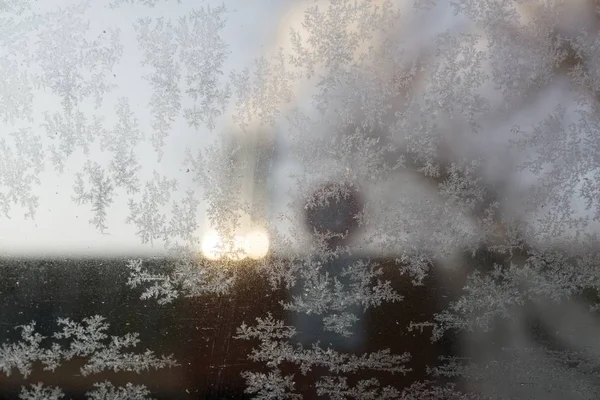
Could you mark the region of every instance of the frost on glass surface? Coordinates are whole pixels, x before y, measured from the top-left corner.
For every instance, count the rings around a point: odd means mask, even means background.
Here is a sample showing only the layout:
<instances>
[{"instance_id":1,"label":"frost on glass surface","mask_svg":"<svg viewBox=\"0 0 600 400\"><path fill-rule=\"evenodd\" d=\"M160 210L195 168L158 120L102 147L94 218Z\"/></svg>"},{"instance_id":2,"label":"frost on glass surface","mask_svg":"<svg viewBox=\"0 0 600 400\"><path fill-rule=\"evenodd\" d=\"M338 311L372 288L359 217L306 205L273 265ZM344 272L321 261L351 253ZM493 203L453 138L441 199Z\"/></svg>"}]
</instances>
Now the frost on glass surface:
<instances>
[{"instance_id":1,"label":"frost on glass surface","mask_svg":"<svg viewBox=\"0 0 600 400\"><path fill-rule=\"evenodd\" d=\"M111 383L107 381L94 384L95 389L86 393L86 400L151 400L150 393L143 385L133 385L129 382L123 387L116 387ZM25 400L55 400L64 399L65 396L61 389L56 387L46 387L41 383L34 384L29 388L23 387L18 399Z\"/></svg>"},{"instance_id":2,"label":"frost on glass surface","mask_svg":"<svg viewBox=\"0 0 600 400\"><path fill-rule=\"evenodd\" d=\"M18 310L4 323L20 334L0 346L0 369L6 377L23 376L20 399L67 399L69 389L37 377L36 368L51 373L77 360L78 379L98 375L84 394L89 399L145 399L156 395L145 385L129 380L128 372L143 375L177 365L174 357L160 355L179 325L168 326L151 349L135 351L141 340L135 332L109 337L109 327L123 331L144 312L127 314L124 307L135 300L166 313L197 310L196 316L180 320L198 332L182 341L190 354L212 345L193 341L210 331L227 355L217 367L211 350L206 381L223 388L224 369L234 368L247 396L259 399L521 399L598 399L600 280L598 245L600 222L600 106L599 9L593 0L321 0L246 2L131 0L37 2L0 0L0 244L7 255L28 256L39 247L55 255L121 255L118 284L124 300L105 315L66 313L50 324L35 317L24 323ZM0 295L7 299L26 285L10 274ZM25 296L21 306L47 304ZM66 301L47 312L53 319ZM104 380L108 371L126 380ZM174 398L195 396L183 388ZM17 273L28 273L19 258Z\"/></svg>"},{"instance_id":3,"label":"frost on glass surface","mask_svg":"<svg viewBox=\"0 0 600 400\"><path fill-rule=\"evenodd\" d=\"M218 78L223 74L223 65L229 52L227 44L222 35L222 30L226 23L226 16L227 10L224 4L216 8L202 7L190 13L189 18L183 17L180 21L177 31L177 41L181 49L180 56L185 66L186 72L186 84L188 88L186 92L194 101L194 106L183 111L189 125L197 128L203 123L208 129L215 129L216 120L223 112L231 95L229 85L222 85Z\"/></svg>"},{"instance_id":4,"label":"frost on glass surface","mask_svg":"<svg viewBox=\"0 0 600 400\"><path fill-rule=\"evenodd\" d=\"M60 317L57 321L58 328L51 338L44 337L36 331L36 322L17 327L21 332L21 340L13 343L3 343L0 349L0 370L9 377L15 370L26 378L31 374L34 364L41 363L43 370L55 372L64 364L75 359L86 359L78 371L83 376L98 374L106 370L112 370L113 372L130 371L140 374L151 369L171 368L178 365L172 356L157 356L150 350L141 353L129 352L128 348L135 348L140 342L136 333L128 333L122 336L109 336L107 332L110 326L101 315L84 318L81 323ZM87 394L91 399L120 398L133 398L124 396L136 396L141 399L149 393L145 388L129 384L124 388L116 388L109 382L93 384L97 389ZM20 397L26 399L61 398L62 394L59 388L48 388L39 383L28 389L23 388ZM53 339L50 343L47 339Z\"/></svg>"},{"instance_id":5,"label":"frost on glass surface","mask_svg":"<svg viewBox=\"0 0 600 400\"><path fill-rule=\"evenodd\" d=\"M171 24L161 17L153 21L148 18L139 20L136 26L140 46L144 51L144 59L141 64L151 66L153 73L145 77L153 86L153 93L148 104L153 114L152 131L152 144L160 159L162 155L162 148L170 130L173 120L180 110L181 106L181 96L178 85L181 74L178 62L172 58L178 46L174 41L174 34Z\"/></svg>"},{"instance_id":6,"label":"frost on glass surface","mask_svg":"<svg viewBox=\"0 0 600 400\"><path fill-rule=\"evenodd\" d=\"M25 128L11 133L5 133L5 138L0 139L1 164L3 173L0 177L2 188L0 192L0 206L5 217L10 217L10 211L13 205L18 205L26 208L25 217L33 217L38 205L38 197L32 193L32 186L40 183L38 174L43 170L42 155L42 144L39 136L35 135L29 129Z\"/></svg>"},{"instance_id":7,"label":"frost on glass surface","mask_svg":"<svg viewBox=\"0 0 600 400\"><path fill-rule=\"evenodd\" d=\"M149 396L151 392L142 385L135 385L128 383L123 387L116 387L111 383L106 381L104 382L94 384L95 390L86 393L87 399L92 400L149 400L153 398Z\"/></svg>"},{"instance_id":8,"label":"frost on glass surface","mask_svg":"<svg viewBox=\"0 0 600 400\"><path fill-rule=\"evenodd\" d=\"M42 383L34 384L28 389L24 387L20 394L19 398L23 400L42 400L40 399L58 400L64 398L64 394L59 388L53 387L44 387Z\"/></svg>"}]
</instances>

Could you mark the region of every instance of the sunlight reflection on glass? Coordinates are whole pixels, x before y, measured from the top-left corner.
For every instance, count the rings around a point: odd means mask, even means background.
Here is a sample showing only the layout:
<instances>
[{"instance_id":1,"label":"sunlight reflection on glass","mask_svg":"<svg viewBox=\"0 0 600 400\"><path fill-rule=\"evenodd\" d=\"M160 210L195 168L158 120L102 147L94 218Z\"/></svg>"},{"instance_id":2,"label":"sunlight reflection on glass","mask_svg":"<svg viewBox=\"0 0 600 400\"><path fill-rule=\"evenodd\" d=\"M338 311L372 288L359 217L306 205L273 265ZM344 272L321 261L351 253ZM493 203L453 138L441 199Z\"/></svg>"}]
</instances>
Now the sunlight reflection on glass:
<instances>
[{"instance_id":1,"label":"sunlight reflection on glass","mask_svg":"<svg viewBox=\"0 0 600 400\"><path fill-rule=\"evenodd\" d=\"M267 233L263 231L259 230L255 230L246 235L246 252L249 258L257 260L266 256L268 252L269 248L269 239Z\"/></svg>"},{"instance_id":2,"label":"sunlight reflection on glass","mask_svg":"<svg viewBox=\"0 0 600 400\"><path fill-rule=\"evenodd\" d=\"M245 237L240 235L236 235L233 239L233 243L230 243L230 249L226 253L226 257L234 261L239 261L244 260L247 256L247 241Z\"/></svg>"},{"instance_id":3,"label":"sunlight reflection on glass","mask_svg":"<svg viewBox=\"0 0 600 400\"><path fill-rule=\"evenodd\" d=\"M217 260L221 258L221 254L222 248L221 241L219 235L215 232L210 232L203 236L201 247L202 254L207 258L211 260Z\"/></svg>"},{"instance_id":4,"label":"sunlight reflection on glass","mask_svg":"<svg viewBox=\"0 0 600 400\"><path fill-rule=\"evenodd\" d=\"M267 233L261 230L254 230L244 236L240 235L235 235L231 243L227 243L217 232L211 231L204 235L201 246L202 253L207 259L214 260L225 258L235 261L241 261L248 257L255 260L261 259L267 255L269 248L269 239Z\"/></svg>"}]
</instances>

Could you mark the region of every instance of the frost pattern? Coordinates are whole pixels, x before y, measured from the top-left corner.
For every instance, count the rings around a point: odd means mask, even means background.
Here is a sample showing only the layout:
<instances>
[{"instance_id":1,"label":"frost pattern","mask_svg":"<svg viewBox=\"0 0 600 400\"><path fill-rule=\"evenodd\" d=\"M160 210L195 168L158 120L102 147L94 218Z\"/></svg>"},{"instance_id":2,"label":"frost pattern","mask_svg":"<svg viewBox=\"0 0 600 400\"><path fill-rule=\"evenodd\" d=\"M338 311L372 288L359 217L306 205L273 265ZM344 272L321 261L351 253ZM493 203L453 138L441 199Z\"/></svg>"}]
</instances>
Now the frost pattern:
<instances>
[{"instance_id":1,"label":"frost pattern","mask_svg":"<svg viewBox=\"0 0 600 400\"><path fill-rule=\"evenodd\" d=\"M165 232L166 214L161 212L168 203L172 192L177 189L177 181L162 177L154 170L153 179L146 183L145 189L141 201L137 202L132 199L129 200L129 207L130 213L126 221L134 224L138 229L137 234L143 243L149 242L152 246L155 240L165 238Z\"/></svg>"},{"instance_id":2,"label":"frost pattern","mask_svg":"<svg viewBox=\"0 0 600 400\"><path fill-rule=\"evenodd\" d=\"M292 99L292 85L297 74L291 71L285 61L285 54L280 49L271 61L261 58L256 61L254 70L245 69L240 72L231 74L231 79L237 96L236 107L233 119L244 130L252 124L273 126L280 115L281 108Z\"/></svg>"},{"instance_id":3,"label":"frost pattern","mask_svg":"<svg viewBox=\"0 0 600 400\"><path fill-rule=\"evenodd\" d=\"M61 98L61 104L66 115L70 116L80 102L90 96L94 96L96 106L99 106L104 95L113 89L114 85L108 82L108 75L121 56L123 49L120 42L118 29L106 32L92 40L87 40L89 25L81 16L89 6L89 2L83 2L76 5L52 11L45 15L38 34L36 44L37 51L33 60L41 67L43 72L39 77L39 84L49 88ZM69 57L63 57L64 54L69 54Z\"/></svg>"},{"instance_id":4,"label":"frost pattern","mask_svg":"<svg viewBox=\"0 0 600 400\"><path fill-rule=\"evenodd\" d=\"M75 195L73 199L78 205L88 203L92 204L92 211L95 215L90 221L100 232L104 233L107 228L106 224L107 210L113 202L113 192L114 188L109 177L105 176L103 169L99 164L95 164L87 163L84 169L90 182L90 188L86 189L83 179L83 175L79 172L77 175L74 189Z\"/></svg>"},{"instance_id":5,"label":"frost pattern","mask_svg":"<svg viewBox=\"0 0 600 400\"><path fill-rule=\"evenodd\" d=\"M32 192L32 186L40 184L39 175L43 169L42 148L41 138L28 129L23 129L17 132L13 132L0 140L0 207L5 217L9 216L12 205L20 205L26 209L25 217L34 217L38 204L38 198Z\"/></svg>"},{"instance_id":6,"label":"frost pattern","mask_svg":"<svg viewBox=\"0 0 600 400\"><path fill-rule=\"evenodd\" d=\"M153 69L153 73L147 76L153 87L154 91L150 99L149 106L153 113L152 132L152 143L159 159L162 159L162 150L165 140L168 136L171 126L181 107L181 96L179 86L179 80L181 76L179 64L173 57L178 47L174 40L173 26L162 18L158 18L154 23L149 19L140 19L136 27L140 46L144 51L144 58L142 65L148 65Z\"/></svg>"},{"instance_id":7,"label":"frost pattern","mask_svg":"<svg viewBox=\"0 0 600 400\"><path fill-rule=\"evenodd\" d=\"M21 341L13 343L3 343L0 349L0 370L8 376L16 369L24 377L30 376L34 362L41 362L44 370L53 372L63 364L76 358L86 360L79 372L84 376L97 374L109 369L114 372L131 371L139 374L154 369L170 368L178 365L172 356L156 356L153 351L147 350L143 353L126 352L126 349L135 347L140 343L137 333L128 333L123 336L110 336L106 333L110 327L103 317L96 315L78 322L65 318L58 318L57 323L60 329L52 335L53 342L48 346L41 346L48 339L35 331L35 322L18 327L21 332ZM113 398L107 396L112 393L115 397L130 393L139 396L148 394L144 388L129 385L124 389L116 389L109 383L97 384L99 388L91 398ZM36 396L50 395L62 397L59 389L45 388L40 383L32 387L31 391L22 390L21 398L45 398Z\"/></svg>"},{"instance_id":8,"label":"frost pattern","mask_svg":"<svg viewBox=\"0 0 600 400\"><path fill-rule=\"evenodd\" d=\"M102 139L102 148L111 153L112 157L109 168L112 173L114 182L116 186L125 188L128 194L133 194L139 192L139 180L138 173L141 168L140 164L134 151L135 147L144 139L144 134L138 129L138 121L130 106L129 102L127 98L121 97L115 108L115 112L118 117L118 121L115 125L112 131L106 130Z\"/></svg>"},{"instance_id":9,"label":"frost pattern","mask_svg":"<svg viewBox=\"0 0 600 400\"><path fill-rule=\"evenodd\" d=\"M370 308L378 306L385 302L393 302L402 300L402 296L395 292L389 281L382 281L376 277L382 275L382 270L376 264L359 261L345 267L337 277L329 274L320 262L297 263L297 270L292 272L296 278L302 280L302 290L300 295L293 295L291 301L283 303L282 307L286 310L299 313L323 315L323 323L326 330L333 331L343 336L352 336L352 325L360 318L349 311L356 305L365 311ZM296 286L290 282L291 287Z\"/></svg>"},{"instance_id":10,"label":"frost pattern","mask_svg":"<svg viewBox=\"0 0 600 400\"><path fill-rule=\"evenodd\" d=\"M274 290L289 292L279 311L316 317L322 330L345 339L354 337L366 311L396 301L400 313L410 300L386 276L403 276L419 286L440 275L454 290L446 308L427 321L413 321L406 329L439 342L451 335L461 339L488 338L501 331L507 342L503 348L475 349L469 357L448 357L428 369L432 377L461 381L459 386L420 381L407 388L387 386L374 377L352 379L351 374L409 373L411 354L381 350L359 355L317 343L297 344L300 329L268 314L237 330L237 337L258 343L248 358L267 367L269 372L244 371L248 393L260 399L302 398L294 378L318 369L327 372L312 384L317 395L338 399L400 398L411 399L541 398L597 398L598 346L583 332L598 329L595 313L600 309L597 239L600 220L598 146L599 107L598 8L591 0L564 1L474 0L404 2L361 0L327 0L294 4L292 23L248 67L228 64L233 58L226 35L229 7L201 5L174 16L148 17L158 0L107 0L105 10L126 9L141 16L131 25L137 41L123 41L118 26L95 27L93 1L43 8L22 0L0 1L0 110L0 210L5 218L22 209L25 218L35 218L46 164L71 183L73 203L92 210L91 226L108 234L110 214L125 196L126 219L144 245L164 244L173 256L164 271L155 272L140 259L128 261L128 287L141 291L140 298L166 305L180 298L228 294L239 278L234 259L246 250L235 247L235 232L250 220L262 222L273 247L266 260L248 263ZM36 362L51 372L73 358L86 359L80 374L91 375L105 370L142 372L176 365L171 358L127 351L139 343L136 334L108 338L108 324L99 316L78 322L62 318L49 346L32 323L20 327L21 340L0 347L0 370L29 377ZM282 178L289 189L281 214L258 217L246 183L257 177L278 192L278 162L295 164L297 168ZM137 54L149 92L147 116L116 78L127 44ZM302 227L307 214L345 203L355 189L364 196L348 218L357 231ZM222 238L221 251L237 254L219 262L197 257L203 224L212 226ZM146 387L97 383L87 398L148 398ZM62 398L61 390L38 383L22 389L21 398ZM364 253L394 259L385 268ZM153 148L159 163L148 168L147 147ZM215 140L212 146L199 145L207 130ZM193 130L193 141L183 144L184 126ZM512 391L500 391L515 381L520 384ZM177 167L191 174L175 178ZM165 160L179 159L173 171ZM101 118L108 109L116 118Z\"/></svg>"},{"instance_id":11,"label":"frost pattern","mask_svg":"<svg viewBox=\"0 0 600 400\"><path fill-rule=\"evenodd\" d=\"M236 274L233 269L225 268L222 264L206 262L200 263L191 257L186 257L173 262L170 273L153 273L144 268L142 259L130 260L127 266L130 272L127 284L130 288L145 287L141 296L142 300L155 299L158 304L164 305L170 303L181 295L188 297L196 297L207 294L227 294L234 283Z\"/></svg>"},{"instance_id":12,"label":"frost pattern","mask_svg":"<svg viewBox=\"0 0 600 400\"><path fill-rule=\"evenodd\" d=\"M243 377L246 379L247 387L245 390L246 393L253 394L255 399L265 400L278 399L291 399L293 400L302 399L301 394L293 393L294 389L294 376L292 375L282 376L280 371L276 369L267 374L263 373L258 373L247 371L243 373Z\"/></svg>"},{"instance_id":13,"label":"frost pattern","mask_svg":"<svg viewBox=\"0 0 600 400\"><path fill-rule=\"evenodd\" d=\"M52 142L48 147L47 151L51 152L51 160L56 170L61 173L64 172L64 167L68 157L72 156L75 151L79 149L83 150L84 154L89 154L91 146L95 139L95 132L102 132L102 120L96 115L91 122L83 112L78 111L71 114L67 114L63 112L56 112L52 115L48 112L45 113L45 123L43 124L47 137L52 138Z\"/></svg>"},{"instance_id":14,"label":"frost pattern","mask_svg":"<svg viewBox=\"0 0 600 400\"><path fill-rule=\"evenodd\" d=\"M42 383L31 384L31 389L27 389L23 387L19 396L20 400L58 400L64 398L64 395L61 389L56 387L54 388L48 387L44 387Z\"/></svg>"},{"instance_id":15,"label":"frost pattern","mask_svg":"<svg viewBox=\"0 0 600 400\"><path fill-rule=\"evenodd\" d=\"M194 106L183 111L189 125L198 129L202 123L210 130L215 128L217 118L223 113L231 95L231 91L228 84L223 85L218 79L223 73L223 65L229 53L227 44L220 35L226 23L226 8L224 4L215 8L208 6L197 9L191 12L188 18L183 17L176 30L181 59L186 71L186 84L188 88L185 92L194 100Z\"/></svg>"},{"instance_id":16,"label":"frost pattern","mask_svg":"<svg viewBox=\"0 0 600 400\"><path fill-rule=\"evenodd\" d=\"M278 368L283 363L294 363L304 376L314 368L325 368L331 373L354 373L364 369L384 372L405 374L411 370L404 365L410 360L410 354L406 353L399 355L391 354L389 349L363 354L359 356L339 352L330 348L323 348L317 343L313 344L311 348L305 349L301 344L294 345L289 341L297 334L294 327L285 325L283 321L276 320L269 314L264 318L256 318L256 327L249 326L243 323L238 329L235 338L247 340L258 340L260 344L258 348L254 348L249 356L251 360L265 363L271 370L268 375L247 371L243 374L248 385L247 392L252 393L258 393L257 398L267 399L278 398L303 398L298 394L294 394L293 375L282 376ZM327 383L317 384L317 390L324 394L328 392Z\"/></svg>"},{"instance_id":17,"label":"frost pattern","mask_svg":"<svg viewBox=\"0 0 600 400\"><path fill-rule=\"evenodd\" d=\"M322 396L326 396L331 399L398 399L400 394L394 387L386 387L380 388L380 384L376 379L362 380L357 383L355 387L349 387L346 378L339 377L335 378L330 376L324 377L322 381L317 382L316 390L318 395Z\"/></svg>"},{"instance_id":18,"label":"frost pattern","mask_svg":"<svg viewBox=\"0 0 600 400\"><path fill-rule=\"evenodd\" d=\"M109 3L109 7L113 8L117 8L123 4L141 4L148 7L153 7L161 1L159 0L113 0ZM178 0L178 3L181 3L181 0Z\"/></svg>"},{"instance_id":19,"label":"frost pattern","mask_svg":"<svg viewBox=\"0 0 600 400\"><path fill-rule=\"evenodd\" d=\"M135 385L128 383L123 387L116 387L111 383L106 381L101 383L94 383L96 390L88 392L86 394L88 400L151 400L150 392L144 385Z\"/></svg>"},{"instance_id":20,"label":"frost pattern","mask_svg":"<svg viewBox=\"0 0 600 400\"><path fill-rule=\"evenodd\" d=\"M128 383L123 387L116 387L111 383L107 381L93 384L96 389L86 393L87 400L152 400L150 391L143 385L135 385ZM23 387L19 396L21 400L58 400L64 398L64 394L60 388L56 387L47 387L40 383L32 384L30 389Z\"/></svg>"}]
</instances>

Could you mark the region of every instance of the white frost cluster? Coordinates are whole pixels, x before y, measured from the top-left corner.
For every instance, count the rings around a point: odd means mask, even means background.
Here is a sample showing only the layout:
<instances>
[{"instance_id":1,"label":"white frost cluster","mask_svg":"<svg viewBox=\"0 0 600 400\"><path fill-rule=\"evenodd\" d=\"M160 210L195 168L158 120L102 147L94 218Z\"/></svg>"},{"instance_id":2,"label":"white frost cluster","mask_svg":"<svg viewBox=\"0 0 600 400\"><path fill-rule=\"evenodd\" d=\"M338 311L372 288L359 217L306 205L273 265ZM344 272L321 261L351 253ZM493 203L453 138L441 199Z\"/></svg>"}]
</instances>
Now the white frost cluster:
<instances>
[{"instance_id":1,"label":"white frost cluster","mask_svg":"<svg viewBox=\"0 0 600 400\"><path fill-rule=\"evenodd\" d=\"M59 328L52 336L53 342L47 346L42 344L48 339L35 331L35 322L18 327L21 331L21 340L13 343L3 343L0 349L0 370L9 377L15 369L26 378L31 374L34 363L40 362L45 370L53 372L65 363L75 359L85 359L84 365L79 369L82 376L98 374L104 371L131 371L139 374L154 369L170 368L178 365L172 356L157 356L150 350L140 353L127 352L126 349L135 347L139 344L138 333L129 333L123 336L110 336L106 333L110 327L103 317L97 315L83 319L81 323L60 317L57 321ZM129 384L123 388L116 388L109 381L95 384L96 390L87 393L88 399L146 399L149 392L145 387ZM44 387L41 382L28 389L23 388L20 397L24 399L59 399L64 396L59 388Z\"/></svg>"}]
</instances>

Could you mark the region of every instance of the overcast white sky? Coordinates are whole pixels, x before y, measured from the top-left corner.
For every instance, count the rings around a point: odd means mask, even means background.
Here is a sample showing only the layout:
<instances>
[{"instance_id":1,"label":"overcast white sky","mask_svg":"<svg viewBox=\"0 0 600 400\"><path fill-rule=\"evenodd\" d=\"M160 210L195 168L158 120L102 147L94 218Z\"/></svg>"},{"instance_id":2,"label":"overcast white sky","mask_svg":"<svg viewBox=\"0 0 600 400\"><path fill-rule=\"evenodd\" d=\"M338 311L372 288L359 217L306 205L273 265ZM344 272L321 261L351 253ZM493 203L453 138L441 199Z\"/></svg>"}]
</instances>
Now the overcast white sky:
<instances>
[{"instance_id":1,"label":"overcast white sky","mask_svg":"<svg viewBox=\"0 0 600 400\"><path fill-rule=\"evenodd\" d=\"M14 207L10 219L0 217L0 255L24 256L39 255L71 256L86 255L160 254L164 252L162 244L156 242L153 248L148 244L141 245L135 227L124 223L128 213L127 195L119 193L109 211L106 234L101 234L88 222L91 217L90 205L77 206L71 199L73 193L74 173L80 171L87 157L78 151L68 159L64 174L59 176L49 164L41 175L42 186L36 192L39 197L39 206L35 220L24 220L21 209ZM151 116L147 105L153 89L144 78L152 69L140 67L142 58L132 24L140 17L162 17L176 22L180 16L187 15L194 5L210 4L217 7L222 2L214 1L182 0L181 4L175 1L160 1L154 9L139 5L124 4L114 10L103 6L108 2L93 0L85 15L90 20L89 37L94 39L104 30L114 27L120 28L124 53L120 63L114 68L115 80L118 88L105 96L102 108L95 111L91 101L84 103L82 110L88 115L99 114L104 117L104 127L111 128L116 120L114 107L119 96L127 96L138 119L140 130L149 136ZM239 1L229 0L225 2L230 11L224 37L230 46L231 54L224 69L226 73L231 70L241 70L252 63L255 58L269 52L287 31L284 21L297 2L293 0L267 0ZM162 162L158 164L153 148L147 143L137 150L144 167L140 175L142 183L150 178L153 170L179 181L181 193L193 185L182 164L185 147L199 149L212 142L214 135L205 130L197 131L189 127L183 117L179 117L172 127ZM508 181L508 196L518 192L528 178L527 173L508 177L498 165L507 159L497 151L507 137L500 134L505 127L491 124L491 133L476 140L465 138L456 141L457 147L468 156L481 156L486 160L490 174L503 175L489 178ZM428 20L403 25L417 47L431 44L436 33L453 25L456 21L448 10L433 10ZM569 102L556 84L540 94L533 107L523 109L523 114L503 123L510 127L525 115L534 119L549 111L559 102ZM34 95L34 126L44 123L43 112L60 110L56 97L48 92L36 91ZM78 2L74 0L47 0L35 5L49 10ZM21 127L17 124L0 124L0 133L3 137ZM214 133L232 132L230 122L224 117ZM91 159L96 159L99 155L92 150ZM274 175L282 176L280 167ZM40 134L46 135L40 125ZM0 35L7 33L0 28Z\"/></svg>"},{"instance_id":2,"label":"overcast white sky","mask_svg":"<svg viewBox=\"0 0 600 400\"><path fill-rule=\"evenodd\" d=\"M42 181L41 189L37 193L40 205L35 220L24 220L21 209L14 207L10 220L0 216L0 255L54 255L58 256L91 255L113 255L137 253L161 253L165 250L161 244L143 245L135 234L136 228L124 223L128 211L126 195L117 196L109 212L107 235L100 234L88 221L91 217L89 205L77 206L71 199L73 192L73 173L79 171L86 158L80 153L74 153L66 166L64 175L58 176L49 164L40 177ZM142 78L150 69L140 70L141 54L137 47L136 36L132 24L140 17L163 17L174 22L191 10L193 4L221 5L219 1L182 1L181 5L175 1L161 2L154 8L125 4L114 10L103 7L103 1L93 1L84 16L90 20L89 37L94 37L107 27L118 27L121 31L121 41L125 47L122 59L114 71L119 88L106 96L102 109L96 112L91 105L82 110L90 115L95 112L102 113L106 127L111 127L115 122L114 105L119 96L128 96L139 121L140 127L148 136L151 131L149 125L151 116L146 107L152 90L150 84ZM224 36L230 45L231 55L225 69L243 69L272 42L280 14L286 6L285 1L277 0L233 1L225 2L230 11L228 24ZM147 146L143 162L142 182L149 177L154 169L173 178L178 178L184 185L190 181L182 169L182 154L186 147L198 148L213 140L208 132L195 131L187 126L183 118L178 118L165 148L165 156L159 166L151 147ZM41 91L35 91L36 123L43 123L42 111L59 109L55 97ZM45 10L79 2L47 0L42 5ZM2 124L1 129L3 135L18 128L15 124Z\"/></svg>"}]
</instances>

